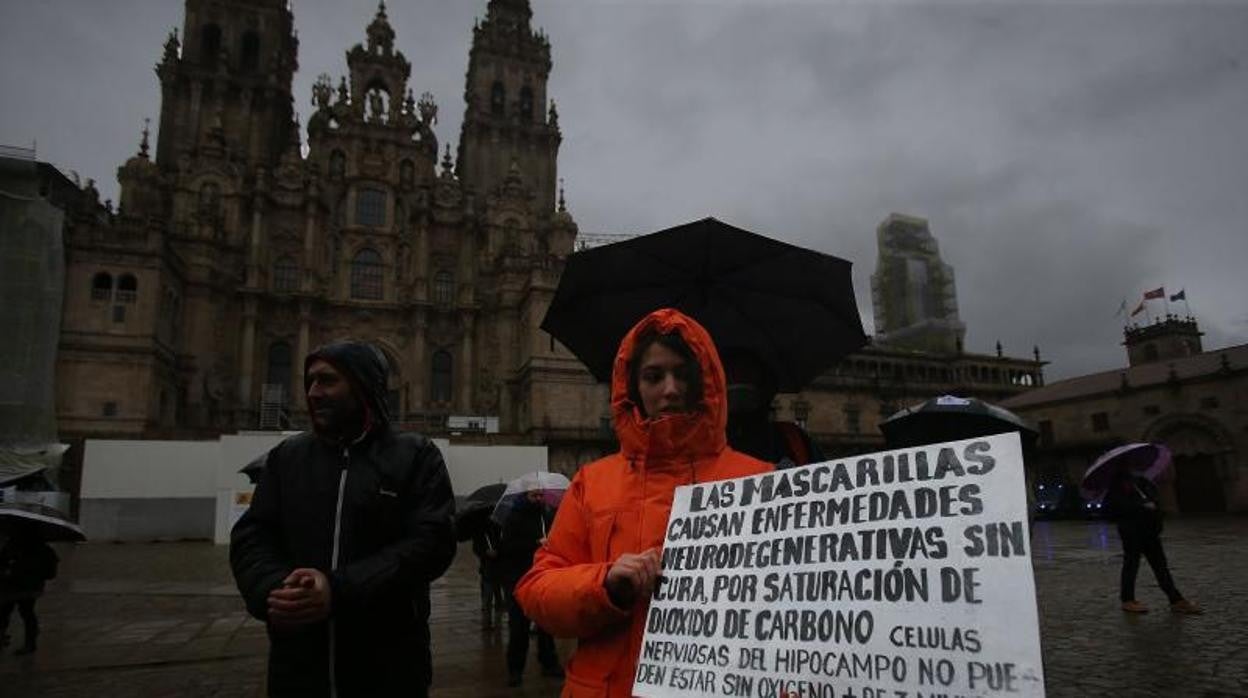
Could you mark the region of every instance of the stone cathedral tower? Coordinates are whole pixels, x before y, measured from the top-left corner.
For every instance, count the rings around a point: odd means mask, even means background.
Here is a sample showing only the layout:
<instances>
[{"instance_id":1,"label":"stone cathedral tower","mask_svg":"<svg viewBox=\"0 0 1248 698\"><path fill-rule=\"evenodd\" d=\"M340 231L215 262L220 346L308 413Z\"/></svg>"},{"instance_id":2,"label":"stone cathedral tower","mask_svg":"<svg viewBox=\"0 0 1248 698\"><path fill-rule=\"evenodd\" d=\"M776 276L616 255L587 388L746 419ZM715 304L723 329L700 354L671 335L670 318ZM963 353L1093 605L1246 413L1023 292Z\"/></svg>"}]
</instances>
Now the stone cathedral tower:
<instances>
[{"instance_id":1,"label":"stone cathedral tower","mask_svg":"<svg viewBox=\"0 0 1248 698\"><path fill-rule=\"evenodd\" d=\"M552 67L550 44L546 37L530 28L531 12L528 0L491 0L484 20L474 27L465 87L465 108L458 149L459 176L477 191L490 191L505 181L514 163L522 180L530 184L535 194L535 205L541 210L553 210L555 205L557 156L561 138L554 101L547 103L547 82Z\"/></svg>"},{"instance_id":2,"label":"stone cathedral tower","mask_svg":"<svg viewBox=\"0 0 1248 698\"><path fill-rule=\"evenodd\" d=\"M101 205L91 182L68 217L65 309L57 365L59 427L65 436L204 437L240 429L297 427L305 423L301 357L320 343L348 337L372 341L385 353L392 370L389 399L402 427L439 435L452 423L498 424L497 442L549 444L552 466L568 469L599 454L611 435L600 428L607 397L572 356L539 328L578 230L556 187L556 155L562 137L545 89L552 66L549 41L531 29L528 0L491 0L472 33L465 90L465 117L456 160L437 138L438 104L418 89L384 1L364 27L363 40L346 51L345 75L321 75L313 86L304 146L291 101L298 46L287 0L187 0L184 28L170 35L156 71L163 91L154 157L145 128L139 152L120 168L121 206Z\"/></svg>"}]
</instances>

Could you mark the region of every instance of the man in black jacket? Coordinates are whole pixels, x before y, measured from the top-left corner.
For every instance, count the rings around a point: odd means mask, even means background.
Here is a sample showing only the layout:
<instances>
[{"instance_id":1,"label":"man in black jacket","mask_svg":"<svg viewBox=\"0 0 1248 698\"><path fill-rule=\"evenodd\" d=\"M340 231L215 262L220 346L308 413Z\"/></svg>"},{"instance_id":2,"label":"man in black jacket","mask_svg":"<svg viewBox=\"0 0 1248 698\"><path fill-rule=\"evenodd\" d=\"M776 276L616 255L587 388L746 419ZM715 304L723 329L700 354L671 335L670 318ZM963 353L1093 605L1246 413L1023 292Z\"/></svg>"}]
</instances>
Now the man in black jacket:
<instances>
[{"instance_id":1,"label":"man in black jacket","mask_svg":"<svg viewBox=\"0 0 1248 698\"><path fill-rule=\"evenodd\" d=\"M453 495L445 464L437 448L425 437L393 431L385 401L388 367L384 356L369 343L339 342L317 349L305 359L305 388L314 431L289 438L270 450L249 507L232 530L230 557L234 575L249 612L267 624L270 641L268 692L274 696L426 696L432 673L429 626L429 583L444 573L454 556Z\"/></svg>"}]
</instances>

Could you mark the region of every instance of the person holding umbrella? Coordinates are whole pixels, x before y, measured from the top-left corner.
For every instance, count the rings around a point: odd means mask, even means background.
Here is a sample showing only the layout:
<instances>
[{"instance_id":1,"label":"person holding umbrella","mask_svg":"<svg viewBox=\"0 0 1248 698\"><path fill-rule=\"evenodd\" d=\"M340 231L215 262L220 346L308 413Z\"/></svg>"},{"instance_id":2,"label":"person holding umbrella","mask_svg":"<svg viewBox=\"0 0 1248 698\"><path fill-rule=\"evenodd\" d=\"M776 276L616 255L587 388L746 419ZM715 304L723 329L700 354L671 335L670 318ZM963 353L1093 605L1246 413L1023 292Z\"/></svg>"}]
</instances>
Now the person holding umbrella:
<instances>
[{"instance_id":1,"label":"person holding umbrella","mask_svg":"<svg viewBox=\"0 0 1248 698\"><path fill-rule=\"evenodd\" d=\"M1172 611L1184 614L1201 614L1204 610L1181 595L1172 577L1160 538L1163 527L1163 516L1157 487L1145 473L1133 469L1133 463L1143 464L1148 459L1158 464L1152 472L1159 474L1167 468L1170 457L1169 452L1164 446L1149 444L1133 444L1126 450L1116 449L1100 459L1089 471L1090 476L1099 471L1108 473L1110 485L1103 496L1110 512L1115 519L1123 548L1123 561L1120 578L1120 598L1122 610L1127 613L1146 613L1149 609L1135 598L1135 586L1141 555L1147 559L1159 586L1168 598ZM1085 488L1089 482L1085 475Z\"/></svg>"},{"instance_id":2,"label":"person holding umbrella","mask_svg":"<svg viewBox=\"0 0 1248 698\"><path fill-rule=\"evenodd\" d=\"M536 553L532 569L517 584L515 595L522 608L537 624L555 635L579 638L578 648L567 665L563 695L630 695L649 599L658 581L660 554L675 487L764 473L773 469L771 465L731 449L726 442L727 403L726 380L716 348L705 328L686 315L669 307L649 313L634 325L619 344L613 367L611 405L620 452L581 467L564 497L545 544Z\"/></svg>"},{"instance_id":3,"label":"person holding umbrella","mask_svg":"<svg viewBox=\"0 0 1248 698\"><path fill-rule=\"evenodd\" d=\"M27 532L19 531L10 534L0 532L0 582L0 648L10 641L7 632L12 613L16 607L22 619L25 633L24 643L17 651L18 656L36 652L39 625L35 610L35 603L42 594L46 581L55 577L59 560L56 554L44 540Z\"/></svg>"},{"instance_id":4,"label":"person holding umbrella","mask_svg":"<svg viewBox=\"0 0 1248 698\"><path fill-rule=\"evenodd\" d=\"M545 541L553 519L553 512L546 504L541 490L529 490L523 494L522 501L511 509L502 525L498 559L500 576L508 603L508 616L509 632L507 650L508 674L508 687L521 686L529 646L531 621L514 597L516 583L532 568L534 554ZM536 630L538 654L543 676L558 678L565 677L552 636L539 625Z\"/></svg>"}]
</instances>

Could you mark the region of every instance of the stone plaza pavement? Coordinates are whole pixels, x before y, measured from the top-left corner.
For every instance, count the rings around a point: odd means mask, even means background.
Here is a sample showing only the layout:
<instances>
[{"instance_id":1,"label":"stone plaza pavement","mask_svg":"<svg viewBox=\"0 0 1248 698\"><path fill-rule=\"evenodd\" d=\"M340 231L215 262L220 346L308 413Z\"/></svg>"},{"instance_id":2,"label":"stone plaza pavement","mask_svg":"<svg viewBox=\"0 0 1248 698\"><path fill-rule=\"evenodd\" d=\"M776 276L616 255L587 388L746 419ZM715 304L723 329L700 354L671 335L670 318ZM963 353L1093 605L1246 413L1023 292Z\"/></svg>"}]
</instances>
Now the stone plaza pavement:
<instances>
[{"instance_id":1,"label":"stone plaza pavement","mask_svg":"<svg viewBox=\"0 0 1248 698\"><path fill-rule=\"evenodd\" d=\"M232 585L225 548L203 543L118 544L63 546L60 573L38 605L44 630L38 655L14 658L9 647L0 659L0 696L262 696L266 644L263 627L245 615ZM1038 590L1046 680L1049 696L1248 696L1248 518L1225 517L1169 521L1164 540L1180 589L1209 610L1203 617L1171 615L1145 564L1137 596L1155 610L1144 616L1127 616L1118 611L1116 583L1121 558L1113 525L1080 521L1042 522L1035 525L1033 558ZM433 587L434 696L483 698L558 695L559 681L540 678L534 656L522 689L505 688L504 631L485 632L480 627L474 558L465 544L450 572ZM573 643L560 641L561 656L567 658ZM20 641L20 622L15 614L11 630Z\"/></svg>"}]
</instances>

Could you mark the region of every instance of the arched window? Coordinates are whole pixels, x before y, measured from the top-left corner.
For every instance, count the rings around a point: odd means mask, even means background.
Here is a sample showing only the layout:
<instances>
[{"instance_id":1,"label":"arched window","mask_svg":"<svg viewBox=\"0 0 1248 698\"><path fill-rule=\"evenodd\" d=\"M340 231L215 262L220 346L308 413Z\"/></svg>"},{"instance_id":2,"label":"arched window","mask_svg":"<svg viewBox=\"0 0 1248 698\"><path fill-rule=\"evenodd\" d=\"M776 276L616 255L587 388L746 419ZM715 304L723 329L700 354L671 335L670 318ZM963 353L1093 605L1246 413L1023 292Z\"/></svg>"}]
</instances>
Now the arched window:
<instances>
[{"instance_id":1,"label":"arched window","mask_svg":"<svg viewBox=\"0 0 1248 698\"><path fill-rule=\"evenodd\" d=\"M91 287L91 296L92 300L110 300L113 292L113 278L108 272L98 272L93 276Z\"/></svg>"},{"instance_id":2,"label":"arched window","mask_svg":"<svg viewBox=\"0 0 1248 698\"><path fill-rule=\"evenodd\" d=\"M440 270L435 273L434 279L433 298L434 303L440 306L446 307L452 304L454 297L454 281L453 276L449 270Z\"/></svg>"},{"instance_id":3,"label":"arched window","mask_svg":"<svg viewBox=\"0 0 1248 698\"><path fill-rule=\"evenodd\" d=\"M533 119L533 90L528 86L524 86L520 92L520 113L523 118L530 121Z\"/></svg>"},{"instance_id":4,"label":"arched window","mask_svg":"<svg viewBox=\"0 0 1248 698\"><path fill-rule=\"evenodd\" d=\"M284 256L275 261L273 268L273 291L286 293L296 291L299 284L299 271L294 259L288 256Z\"/></svg>"},{"instance_id":5,"label":"arched window","mask_svg":"<svg viewBox=\"0 0 1248 698\"><path fill-rule=\"evenodd\" d=\"M432 355L432 391L431 396L434 403L450 403L452 393L452 358L450 353L444 350L439 350Z\"/></svg>"},{"instance_id":6,"label":"arched window","mask_svg":"<svg viewBox=\"0 0 1248 698\"><path fill-rule=\"evenodd\" d=\"M345 154L339 150L333 150L330 156L329 165L329 175L331 179L340 180L344 178L345 174L345 164L346 166Z\"/></svg>"},{"instance_id":7,"label":"arched window","mask_svg":"<svg viewBox=\"0 0 1248 698\"><path fill-rule=\"evenodd\" d=\"M380 227L385 225L387 196L384 190L372 188L362 188L357 193L356 223L363 226Z\"/></svg>"},{"instance_id":8,"label":"arched window","mask_svg":"<svg viewBox=\"0 0 1248 698\"><path fill-rule=\"evenodd\" d=\"M116 296L116 301L122 303L134 303L137 297L137 279L131 274L124 274L118 278L118 282Z\"/></svg>"},{"instance_id":9,"label":"arched window","mask_svg":"<svg viewBox=\"0 0 1248 698\"><path fill-rule=\"evenodd\" d=\"M201 59L204 64L211 68L216 66L221 48L221 41L222 33L220 27L215 24L206 24L201 31Z\"/></svg>"},{"instance_id":10,"label":"arched window","mask_svg":"<svg viewBox=\"0 0 1248 698\"><path fill-rule=\"evenodd\" d=\"M505 89L501 81L495 81L492 86L491 90L490 105L490 111L492 115L499 116L503 115L505 110Z\"/></svg>"},{"instance_id":11,"label":"arched window","mask_svg":"<svg viewBox=\"0 0 1248 698\"><path fill-rule=\"evenodd\" d=\"M285 341L278 341L270 345L267 360L266 383L283 386L283 396L290 396L292 367L292 352L291 345Z\"/></svg>"},{"instance_id":12,"label":"arched window","mask_svg":"<svg viewBox=\"0 0 1248 698\"><path fill-rule=\"evenodd\" d=\"M251 30L243 34L241 45L241 55L240 66L243 71L248 72L254 72L259 68L260 50L260 40L257 34Z\"/></svg>"},{"instance_id":13,"label":"arched window","mask_svg":"<svg viewBox=\"0 0 1248 698\"><path fill-rule=\"evenodd\" d=\"M414 166L411 160L405 159L400 163L399 174L400 172L400 185L403 189L407 190L412 188L414 183Z\"/></svg>"},{"instance_id":14,"label":"arched window","mask_svg":"<svg viewBox=\"0 0 1248 698\"><path fill-rule=\"evenodd\" d=\"M352 261L351 269L350 294L353 299L374 300L381 300L383 296L383 269L381 257L376 251L370 248L364 248L357 252Z\"/></svg>"}]
</instances>

